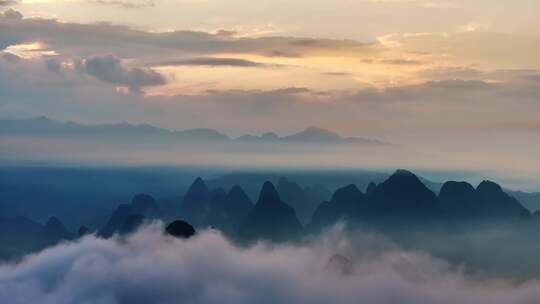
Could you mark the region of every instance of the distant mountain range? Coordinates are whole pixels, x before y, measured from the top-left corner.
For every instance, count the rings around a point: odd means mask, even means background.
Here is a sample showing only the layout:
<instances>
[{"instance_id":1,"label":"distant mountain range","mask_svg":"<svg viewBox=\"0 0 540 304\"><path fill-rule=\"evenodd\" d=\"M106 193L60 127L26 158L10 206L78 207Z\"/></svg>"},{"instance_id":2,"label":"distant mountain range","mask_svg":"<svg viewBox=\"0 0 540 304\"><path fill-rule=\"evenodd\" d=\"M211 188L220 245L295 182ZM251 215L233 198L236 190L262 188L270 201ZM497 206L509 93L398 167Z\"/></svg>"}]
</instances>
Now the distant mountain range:
<instances>
[{"instance_id":1,"label":"distant mountain range","mask_svg":"<svg viewBox=\"0 0 540 304\"><path fill-rule=\"evenodd\" d=\"M269 131L260 136L247 134L237 138L233 138L217 130L204 128L180 130L170 130L157 127L147 124L132 124L128 123L87 125L71 122L60 122L43 117L26 119L0 119L0 136L39 136L76 138L107 139L122 140L139 139L162 141L194 141L260 143L311 143L367 145L391 145L380 140L357 137L342 137L335 132L311 126L300 132L285 136L280 136Z\"/></svg>"}]
</instances>

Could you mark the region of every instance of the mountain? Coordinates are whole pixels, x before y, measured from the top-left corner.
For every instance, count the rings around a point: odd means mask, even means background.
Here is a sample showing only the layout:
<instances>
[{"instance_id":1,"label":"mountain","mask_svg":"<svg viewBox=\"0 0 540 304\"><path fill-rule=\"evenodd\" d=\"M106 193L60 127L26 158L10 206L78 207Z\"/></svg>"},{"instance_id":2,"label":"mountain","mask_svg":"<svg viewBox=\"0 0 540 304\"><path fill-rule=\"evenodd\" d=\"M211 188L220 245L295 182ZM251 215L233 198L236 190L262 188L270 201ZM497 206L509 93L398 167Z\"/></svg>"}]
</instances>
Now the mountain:
<instances>
[{"instance_id":1,"label":"mountain","mask_svg":"<svg viewBox=\"0 0 540 304\"><path fill-rule=\"evenodd\" d=\"M176 220L166 226L165 232L169 235L179 238L188 238L194 235L195 235L196 232L193 226L186 222L181 220Z\"/></svg>"},{"instance_id":2,"label":"mountain","mask_svg":"<svg viewBox=\"0 0 540 304\"><path fill-rule=\"evenodd\" d=\"M121 235L125 235L133 233L140 227L141 227L146 219L143 215L137 214L130 214L124 221L120 226L117 232L117 233Z\"/></svg>"},{"instance_id":3,"label":"mountain","mask_svg":"<svg viewBox=\"0 0 540 304\"><path fill-rule=\"evenodd\" d=\"M181 208L181 212L184 217L191 223L196 227L204 226L208 223L205 222L212 204L212 196L209 189L204 181L199 176L192 184L189 188L184 197L183 203Z\"/></svg>"},{"instance_id":4,"label":"mountain","mask_svg":"<svg viewBox=\"0 0 540 304\"><path fill-rule=\"evenodd\" d=\"M76 236L81 237L85 236L90 233L90 229L87 227L83 225L78 229L77 234L78 235Z\"/></svg>"},{"instance_id":5,"label":"mountain","mask_svg":"<svg viewBox=\"0 0 540 304\"><path fill-rule=\"evenodd\" d=\"M44 232L48 235L52 237L55 237L59 239L71 239L74 237L67 229L64 225L58 218L53 216L47 222L44 227Z\"/></svg>"},{"instance_id":6,"label":"mountain","mask_svg":"<svg viewBox=\"0 0 540 304\"><path fill-rule=\"evenodd\" d=\"M222 187L218 187L211 190L201 178L197 178L189 188L184 197L182 208L181 216L196 227L204 228L209 227L213 227L218 229L230 236L235 236L241 223L253 207L252 202L241 187L237 185L231 187L230 191L226 192Z\"/></svg>"},{"instance_id":7,"label":"mountain","mask_svg":"<svg viewBox=\"0 0 540 304\"><path fill-rule=\"evenodd\" d=\"M422 223L431 223L439 221L446 221L446 216L440 207L437 196L423 184L417 176L407 170L398 170L377 186L373 183L369 188L369 195L364 194L354 185L350 185L337 190L330 201L321 203L315 212L312 221L309 226L310 230L316 231L325 226L331 225L342 219L353 225L359 224L373 226L379 228L385 228L393 226L400 230L404 225L414 225Z\"/></svg>"},{"instance_id":8,"label":"mountain","mask_svg":"<svg viewBox=\"0 0 540 304\"><path fill-rule=\"evenodd\" d=\"M215 197L213 201L209 217L209 223L219 229L227 235L231 236L235 236L238 231L240 225L247 216L253 207L253 204L246 194L240 186L233 186L228 193L221 198L217 202Z\"/></svg>"},{"instance_id":9,"label":"mountain","mask_svg":"<svg viewBox=\"0 0 540 304\"><path fill-rule=\"evenodd\" d=\"M138 214L142 215L149 218L160 218L160 209L157 204L154 198L147 194L136 194L132 199L131 204L132 212Z\"/></svg>"},{"instance_id":10,"label":"mountain","mask_svg":"<svg viewBox=\"0 0 540 304\"><path fill-rule=\"evenodd\" d=\"M480 199L480 203L482 204L482 210L485 216L496 218L505 218L512 217L517 218L517 217L530 214L530 212L524 207L513 197L504 192L500 185L490 181L482 181L476 189L476 191Z\"/></svg>"},{"instance_id":11,"label":"mountain","mask_svg":"<svg viewBox=\"0 0 540 304\"><path fill-rule=\"evenodd\" d=\"M375 190L377 186L377 184L373 182L370 182L367 187L366 190L366 195L372 195Z\"/></svg>"},{"instance_id":12,"label":"mountain","mask_svg":"<svg viewBox=\"0 0 540 304\"><path fill-rule=\"evenodd\" d=\"M342 137L338 134L332 131L313 126L311 126L299 132L281 137L272 132L265 133L261 136L247 135L240 136L235 140L243 142L265 142L270 143L274 142L289 143L293 144L296 143L307 143L330 144L350 144L373 145L391 145L389 144L378 140L356 137Z\"/></svg>"},{"instance_id":13,"label":"mountain","mask_svg":"<svg viewBox=\"0 0 540 304\"><path fill-rule=\"evenodd\" d=\"M223 133L214 129L200 128L181 130L170 130L157 127L144 123L140 124L120 123L109 124L87 125L74 122L60 122L43 117L24 119L0 119L0 136L28 136L51 137L62 137L74 139L101 139L105 140L136 141L144 140L150 142L204 141L209 142L242 142L247 143L254 142L277 143L309 143L344 144L379 145L390 145L378 140L356 137L343 138L334 132L316 127L309 127L297 133L281 137L272 132L267 132L260 136L246 134L234 139Z\"/></svg>"},{"instance_id":14,"label":"mountain","mask_svg":"<svg viewBox=\"0 0 540 304\"><path fill-rule=\"evenodd\" d=\"M36 252L53 245L63 240L72 238L71 235L57 218L51 218L45 226L24 217L0 217L0 260L9 260L18 259L29 253Z\"/></svg>"},{"instance_id":15,"label":"mountain","mask_svg":"<svg viewBox=\"0 0 540 304\"><path fill-rule=\"evenodd\" d=\"M119 232L121 228L128 218L133 214L131 206L127 204L120 204L116 209L111 215L109 219L103 227L98 231L97 235L101 237L108 238L115 234Z\"/></svg>"},{"instance_id":16,"label":"mountain","mask_svg":"<svg viewBox=\"0 0 540 304\"><path fill-rule=\"evenodd\" d=\"M91 125L87 125L71 122L64 123L52 120L45 117L37 117L39 118L21 119L0 119L0 135L23 136L32 136L71 137L81 137L96 139L121 139L125 140L130 139L139 140L143 138L147 140L165 140L174 141L178 140L197 141L203 140L212 141L228 141L229 137L215 130L202 128L197 129L179 130L169 130L160 128L147 124L132 124L126 123Z\"/></svg>"},{"instance_id":17,"label":"mountain","mask_svg":"<svg viewBox=\"0 0 540 304\"><path fill-rule=\"evenodd\" d=\"M160 216L160 212L155 200L152 196L145 194L136 194L132 199L130 204L122 204L118 206L104 226L98 231L97 235L106 238L110 237L116 233L125 234L133 232L143 223L146 218L157 218Z\"/></svg>"},{"instance_id":18,"label":"mountain","mask_svg":"<svg viewBox=\"0 0 540 304\"><path fill-rule=\"evenodd\" d=\"M497 219L514 219L523 216L527 216L531 213L524 207L513 197L509 195L496 183L489 181L484 181L475 189L470 183L450 181L444 183L439 194L439 199L441 206L446 213L455 219L460 220Z\"/></svg>"},{"instance_id":19,"label":"mountain","mask_svg":"<svg viewBox=\"0 0 540 304\"><path fill-rule=\"evenodd\" d=\"M437 196L428 188L422 182L418 177L411 172L406 170L398 170L386 180L375 188L370 196L370 200L375 207L374 213L386 217L394 217L402 219L416 219L420 220L440 218L443 217L443 212L439 205Z\"/></svg>"},{"instance_id":20,"label":"mountain","mask_svg":"<svg viewBox=\"0 0 540 304\"><path fill-rule=\"evenodd\" d=\"M320 141L337 142L344 140L337 133L317 127L311 126L304 130L294 134L287 136L283 137L283 140L289 141L293 141L320 142Z\"/></svg>"},{"instance_id":21,"label":"mountain","mask_svg":"<svg viewBox=\"0 0 540 304\"><path fill-rule=\"evenodd\" d=\"M310 224L310 229L314 229L318 230L325 226L331 225L340 220L349 220L357 215L360 211L360 205L365 203L365 195L354 185L352 184L336 190L329 202L324 202L319 205L313 214L312 221Z\"/></svg>"},{"instance_id":22,"label":"mountain","mask_svg":"<svg viewBox=\"0 0 540 304\"><path fill-rule=\"evenodd\" d=\"M471 219L480 217L483 214L482 209L481 199L473 186L466 182L447 181L449 182L444 183L439 193L439 199L441 207L444 211L446 213L453 218L458 219Z\"/></svg>"},{"instance_id":23,"label":"mountain","mask_svg":"<svg viewBox=\"0 0 540 304\"><path fill-rule=\"evenodd\" d=\"M266 240L278 242L297 239L303 234L303 228L299 221L293 208L282 201L273 184L269 182L265 182L263 186L258 200L256 204L247 216L245 220L239 229L239 237L244 241Z\"/></svg>"},{"instance_id":24,"label":"mountain","mask_svg":"<svg viewBox=\"0 0 540 304\"><path fill-rule=\"evenodd\" d=\"M208 180L207 184L211 188L221 187L229 190L233 185L239 185L253 201L257 200L260 190L265 182L269 181L276 185L279 184L279 180L285 176L288 180L301 186L308 196L310 201L317 205L323 201L329 200L333 192L344 185L353 184L357 185L361 189L365 189L370 182L375 182L380 183L387 179L390 175L385 173L363 170L282 170L278 171L241 171L224 174L216 178ZM283 194L278 190L279 195L283 198Z\"/></svg>"},{"instance_id":25,"label":"mountain","mask_svg":"<svg viewBox=\"0 0 540 304\"><path fill-rule=\"evenodd\" d=\"M517 191L505 190L505 192L518 200L523 206L532 211L535 211L540 210L540 193L536 192L528 193L530 192Z\"/></svg>"},{"instance_id":26,"label":"mountain","mask_svg":"<svg viewBox=\"0 0 540 304\"><path fill-rule=\"evenodd\" d=\"M298 183L289 181L287 178L283 177L279 179L277 187L277 191L282 199L288 204L293 207L300 221L305 224L309 221L314 211L317 206L316 203L310 202L307 194Z\"/></svg>"}]
</instances>

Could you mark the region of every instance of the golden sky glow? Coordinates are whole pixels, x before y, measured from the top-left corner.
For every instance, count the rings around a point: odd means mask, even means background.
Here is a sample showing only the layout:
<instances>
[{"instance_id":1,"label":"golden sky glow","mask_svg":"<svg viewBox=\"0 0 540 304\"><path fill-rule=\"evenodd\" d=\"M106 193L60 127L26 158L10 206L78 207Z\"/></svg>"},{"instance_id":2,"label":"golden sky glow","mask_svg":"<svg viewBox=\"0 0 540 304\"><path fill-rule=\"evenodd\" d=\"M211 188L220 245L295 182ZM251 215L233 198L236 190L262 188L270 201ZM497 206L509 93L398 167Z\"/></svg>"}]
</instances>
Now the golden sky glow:
<instances>
[{"instance_id":1,"label":"golden sky glow","mask_svg":"<svg viewBox=\"0 0 540 304\"><path fill-rule=\"evenodd\" d=\"M350 40L373 45L365 50L343 47L307 50L298 56L264 56L240 50L233 53L211 52L204 57L250 60L261 65L257 68L242 66L177 65L173 66L144 61L140 58L122 58L135 64L139 63L163 73L168 79L167 84L144 89L149 94L193 94L208 90L268 90L294 86L320 90L353 90L369 86L380 88L416 84L429 80L426 71L440 69L473 69L490 71L502 69L540 69L540 22L534 12L540 11L540 4L535 1L522 0L509 2L505 1L491 1L399 0L275 1L217 0L111 0L105 1L83 0L23 0L15 7L27 17L54 18L62 22L90 23L101 22L126 25L146 31L157 32L180 30L191 30L216 33L220 30L234 31L234 37L302 37ZM201 56L196 54L180 54L171 52L163 55L171 59ZM38 45L42 41L31 41L24 45ZM49 50L51 55L62 50ZM499 80L482 78L487 81ZM31 56L27 50L25 56Z\"/></svg>"},{"instance_id":2,"label":"golden sky glow","mask_svg":"<svg viewBox=\"0 0 540 304\"><path fill-rule=\"evenodd\" d=\"M490 0L135 0L23 0L1 2L0 15L0 114L10 117L46 116L60 120L72 120L90 123L127 121L148 123L169 128L209 127L227 131L231 134L258 133L270 130L285 133L316 125L350 136L362 135L400 144L434 148L456 156L464 142L478 154L501 148L499 155L523 156L522 146L532 153L539 152L540 112L540 2L535 0L494 1ZM520 170L540 170L529 164Z\"/></svg>"}]
</instances>

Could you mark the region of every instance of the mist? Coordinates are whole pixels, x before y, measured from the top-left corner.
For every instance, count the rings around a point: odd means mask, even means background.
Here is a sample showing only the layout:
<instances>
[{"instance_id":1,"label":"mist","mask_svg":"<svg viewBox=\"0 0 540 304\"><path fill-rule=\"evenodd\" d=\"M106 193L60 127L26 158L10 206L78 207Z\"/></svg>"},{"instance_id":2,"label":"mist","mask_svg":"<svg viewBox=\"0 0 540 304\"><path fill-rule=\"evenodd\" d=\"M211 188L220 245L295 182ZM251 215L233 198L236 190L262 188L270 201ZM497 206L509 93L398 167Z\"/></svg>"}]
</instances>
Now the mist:
<instances>
[{"instance_id":1,"label":"mist","mask_svg":"<svg viewBox=\"0 0 540 304\"><path fill-rule=\"evenodd\" d=\"M432 257L425 252L404 250L380 236L364 233L346 236L337 226L321 236L298 244L272 245L261 243L243 247L233 244L216 231L206 230L187 240L177 239L164 235L162 223L152 223L127 238L100 239L91 235L73 243L64 243L27 257L21 263L0 265L0 302L7 303L193 303L306 303L420 303L441 304L460 303L521 304L536 303L540 293L540 283L532 279L516 283L494 276L488 278L469 277L462 268L453 266L444 260ZM335 253L351 259L351 272L342 273L327 265L329 260Z\"/></svg>"},{"instance_id":2,"label":"mist","mask_svg":"<svg viewBox=\"0 0 540 304\"><path fill-rule=\"evenodd\" d=\"M470 144L466 150L461 149L457 150L449 143L434 146L430 148L411 145L339 145L297 142L293 143L243 142L239 141L221 142L200 140L196 141L170 142L129 139L117 140L101 140L89 138L80 139L72 138L3 136L0 141L0 162L4 164L26 164L30 163L111 166L182 166L219 167L225 169L315 169L364 169L390 172L396 168L409 168L425 172L429 171L446 172L438 175L435 181L457 178L476 183L488 176L497 180L509 188L528 191L537 191L540 187L540 181L537 176L540 169L534 158L529 157L533 150L519 150L528 155L515 155L513 147L493 149L487 144L480 148L478 144ZM455 171L464 173L456 176Z\"/></svg>"}]
</instances>

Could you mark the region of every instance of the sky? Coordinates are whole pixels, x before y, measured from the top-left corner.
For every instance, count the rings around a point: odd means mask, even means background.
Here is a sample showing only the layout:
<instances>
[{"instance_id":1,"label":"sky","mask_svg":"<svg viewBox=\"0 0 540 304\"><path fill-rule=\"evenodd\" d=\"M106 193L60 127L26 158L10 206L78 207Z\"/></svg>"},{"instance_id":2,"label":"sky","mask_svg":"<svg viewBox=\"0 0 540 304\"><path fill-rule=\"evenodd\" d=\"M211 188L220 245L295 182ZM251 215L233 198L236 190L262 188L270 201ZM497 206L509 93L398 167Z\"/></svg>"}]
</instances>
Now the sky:
<instances>
[{"instance_id":1,"label":"sky","mask_svg":"<svg viewBox=\"0 0 540 304\"><path fill-rule=\"evenodd\" d=\"M540 2L532 0L497 1L399 0L298 0L294 1L200 0L0 0L0 89L0 117L47 116L54 119L87 123L121 122L146 123L173 129L202 127L218 129L233 135L274 131L281 134L296 131L312 125L334 130L345 136L363 136L440 153L446 152L445 158L450 164L465 157L469 162L459 162L460 169L480 163L539 176L540 166L534 159L540 151L540 17Z\"/></svg>"}]
</instances>

